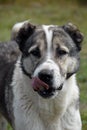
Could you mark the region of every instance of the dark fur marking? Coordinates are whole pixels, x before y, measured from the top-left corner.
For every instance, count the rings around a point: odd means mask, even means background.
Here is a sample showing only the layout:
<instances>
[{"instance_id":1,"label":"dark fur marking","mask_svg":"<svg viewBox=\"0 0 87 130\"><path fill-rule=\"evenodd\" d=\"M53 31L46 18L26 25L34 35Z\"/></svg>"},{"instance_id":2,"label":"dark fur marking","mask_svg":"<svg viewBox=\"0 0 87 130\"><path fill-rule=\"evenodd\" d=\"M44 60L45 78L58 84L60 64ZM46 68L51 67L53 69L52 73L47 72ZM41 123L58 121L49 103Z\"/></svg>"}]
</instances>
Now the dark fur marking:
<instances>
[{"instance_id":1,"label":"dark fur marking","mask_svg":"<svg viewBox=\"0 0 87 130\"><path fill-rule=\"evenodd\" d=\"M24 25L19 31L16 38L15 39L16 41L19 45L20 50L23 51L24 51L25 43L28 38L34 33L36 27L33 25L29 23L25 24Z\"/></svg>"},{"instance_id":2,"label":"dark fur marking","mask_svg":"<svg viewBox=\"0 0 87 130\"><path fill-rule=\"evenodd\" d=\"M76 44L76 45L78 49L79 52L81 49L81 43L83 40L83 34L81 33L80 32L75 25L69 24L63 26L62 27L71 37Z\"/></svg>"},{"instance_id":3,"label":"dark fur marking","mask_svg":"<svg viewBox=\"0 0 87 130\"><path fill-rule=\"evenodd\" d=\"M23 71L23 73L31 79L32 75L31 77L31 74L26 71L23 65L23 58L26 56L22 56L21 61L21 67Z\"/></svg>"}]
</instances>

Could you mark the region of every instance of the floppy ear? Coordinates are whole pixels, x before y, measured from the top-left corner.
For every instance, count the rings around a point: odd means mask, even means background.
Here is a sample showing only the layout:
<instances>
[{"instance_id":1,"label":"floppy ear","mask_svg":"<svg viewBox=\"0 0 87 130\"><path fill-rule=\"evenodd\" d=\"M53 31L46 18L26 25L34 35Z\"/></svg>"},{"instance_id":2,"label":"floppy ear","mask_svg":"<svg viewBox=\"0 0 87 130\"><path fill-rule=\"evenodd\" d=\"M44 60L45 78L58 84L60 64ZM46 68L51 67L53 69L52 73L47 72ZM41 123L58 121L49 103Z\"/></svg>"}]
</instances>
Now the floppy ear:
<instances>
[{"instance_id":1,"label":"floppy ear","mask_svg":"<svg viewBox=\"0 0 87 130\"><path fill-rule=\"evenodd\" d=\"M63 28L70 36L73 40L75 43L79 51L81 50L81 43L83 40L83 35L76 26L71 23L67 23L69 24L64 25Z\"/></svg>"},{"instance_id":2,"label":"floppy ear","mask_svg":"<svg viewBox=\"0 0 87 130\"><path fill-rule=\"evenodd\" d=\"M23 52L23 51L25 44L26 40L32 35L36 27L36 26L30 23L28 22L30 21L23 21L25 22L18 23L14 25L12 29L12 33L11 40L15 40L18 44L21 51Z\"/></svg>"}]
</instances>

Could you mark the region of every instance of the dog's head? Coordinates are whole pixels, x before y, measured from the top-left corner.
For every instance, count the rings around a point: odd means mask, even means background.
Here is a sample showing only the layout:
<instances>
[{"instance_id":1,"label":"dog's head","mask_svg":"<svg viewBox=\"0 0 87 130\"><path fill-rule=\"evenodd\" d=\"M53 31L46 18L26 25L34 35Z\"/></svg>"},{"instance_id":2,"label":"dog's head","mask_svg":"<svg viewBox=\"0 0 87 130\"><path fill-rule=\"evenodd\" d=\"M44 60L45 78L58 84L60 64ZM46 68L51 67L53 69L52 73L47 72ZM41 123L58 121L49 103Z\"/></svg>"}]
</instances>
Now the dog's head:
<instances>
[{"instance_id":1,"label":"dog's head","mask_svg":"<svg viewBox=\"0 0 87 130\"><path fill-rule=\"evenodd\" d=\"M76 73L79 67L79 52L81 49L81 43L83 40L83 36L77 28L76 26L70 23L67 24L63 26L51 25L47 26L45 25L37 26L33 25L27 21L24 21L26 22L16 24L13 28L12 31L12 39L17 41L15 42L17 42L22 53L21 64L23 72L30 78L32 78L32 83L34 90L36 90L41 96L45 98L54 96L55 95L60 91L63 89L63 85L65 81L69 79L74 73Z\"/></svg>"}]
</instances>

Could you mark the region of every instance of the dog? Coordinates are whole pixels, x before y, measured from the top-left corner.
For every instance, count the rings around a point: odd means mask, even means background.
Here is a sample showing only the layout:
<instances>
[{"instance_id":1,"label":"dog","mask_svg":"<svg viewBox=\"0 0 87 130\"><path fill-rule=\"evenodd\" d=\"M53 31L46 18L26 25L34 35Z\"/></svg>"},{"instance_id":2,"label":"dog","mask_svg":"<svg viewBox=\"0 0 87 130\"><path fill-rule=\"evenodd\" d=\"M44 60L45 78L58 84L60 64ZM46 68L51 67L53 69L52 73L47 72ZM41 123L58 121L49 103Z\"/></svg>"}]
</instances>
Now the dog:
<instances>
[{"instance_id":1,"label":"dog","mask_svg":"<svg viewBox=\"0 0 87 130\"><path fill-rule=\"evenodd\" d=\"M81 130L82 126L79 109L79 89L76 82L76 73L79 69L80 57L81 44L83 40L83 35L76 26L71 23L66 24L62 26L54 25L34 25L27 21L23 21L25 22L18 23L13 26L12 31L11 42L4 44L0 44L0 102L0 110L2 114L8 121L11 125L14 130Z\"/></svg>"}]
</instances>

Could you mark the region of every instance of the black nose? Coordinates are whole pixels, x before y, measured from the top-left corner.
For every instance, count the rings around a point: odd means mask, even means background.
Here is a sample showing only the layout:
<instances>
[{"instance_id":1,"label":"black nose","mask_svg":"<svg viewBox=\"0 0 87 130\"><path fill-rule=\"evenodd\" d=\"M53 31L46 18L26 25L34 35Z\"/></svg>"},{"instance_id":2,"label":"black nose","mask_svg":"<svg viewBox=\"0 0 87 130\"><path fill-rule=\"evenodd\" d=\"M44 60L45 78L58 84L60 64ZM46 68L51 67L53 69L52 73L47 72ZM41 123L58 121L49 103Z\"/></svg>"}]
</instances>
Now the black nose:
<instances>
[{"instance_id":1,"label":"black nose","mask_svg":"<svg viewBox=\"0 0 87 130\"><path fill-rule=\"evenodd\" d=\"M42 70L39 74L38 76L40 80L41 80L49 85L52 85L53 75L52 71L50 70Z\"/></svg>"}]
</instances>

